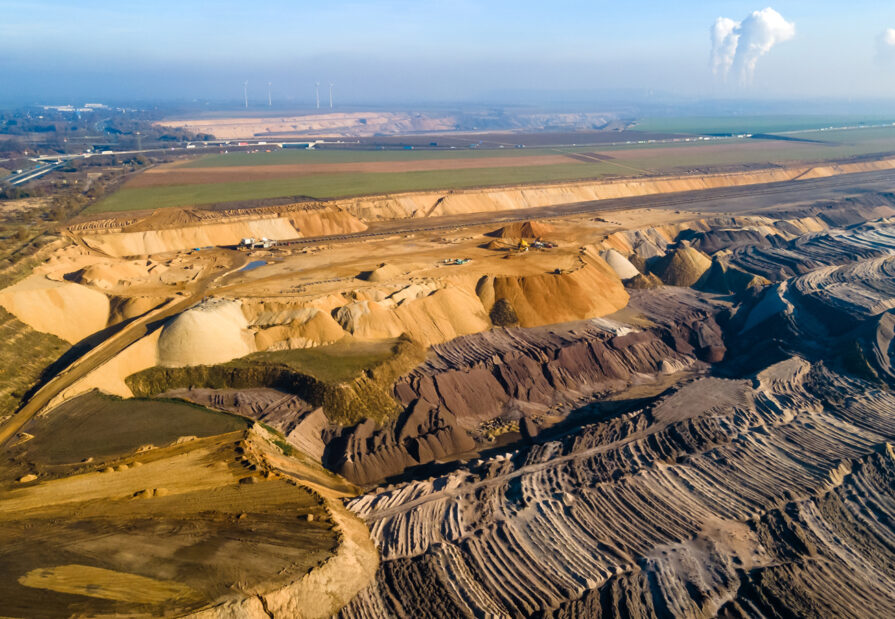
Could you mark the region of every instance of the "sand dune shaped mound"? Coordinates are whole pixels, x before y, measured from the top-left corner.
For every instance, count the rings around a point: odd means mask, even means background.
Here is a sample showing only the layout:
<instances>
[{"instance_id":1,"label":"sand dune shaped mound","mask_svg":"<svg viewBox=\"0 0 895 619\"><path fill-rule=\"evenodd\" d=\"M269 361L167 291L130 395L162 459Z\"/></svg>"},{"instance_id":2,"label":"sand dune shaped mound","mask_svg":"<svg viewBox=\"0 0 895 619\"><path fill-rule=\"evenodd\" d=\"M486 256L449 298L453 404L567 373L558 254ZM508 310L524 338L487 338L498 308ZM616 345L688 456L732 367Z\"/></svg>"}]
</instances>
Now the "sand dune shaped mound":
<instances>
[{"instance_id":1,"label":"sand dune shaped mound","mask_svg":"<svg viewBox=\"0 0 895 619\"><path fill-rule=\"evenodd\" d=\"M99 263L87 266L65 277L71 281L107 290L114 288L127 286L136 281L145 279L148 275L148 269L145 261L134 261L114 264L104 263Z\"/></svg>"},{"instance_id":2,"label":"sand dune shaped mound","mask_svg":"<svg viewBox=\"0 0 895 619\"><path fill-rule=\"evenodd\" d=\"M551 225L541 222L533 220L510 224L492 232L488 235L500 238L537 238L542 237L554 232L555 230Z\"/></svg>"},{"instance_id":3,"label":"sand dune shaped mound","mask_svg":"<svg viewBox=\"0 0 895 619\"><path fill-rule=\"evenodd\" d=\"M485 311L478 297L465 289L447 288L438 290L426 296L406 301L392 309L387 309L378 303L366 300L353 303L338 309L334 317L344 329L357 337L365 339L384 339L397 337L403 334L422 345L427 346L447 341L459 336L486 330L490 325Z\"/></svg>"},{"instance_id":4,"label":"sand dune shaped mound","mask_svg":"<svg viewBox=\"0 0 895 619\"><path fill-rule=\"evenodd\" d=\"M629 279L637 276L641 272L626 258L614 249L610 249L602 254L602 257L618 276L623 280Z\"/></svg>"},{"instance_id":5,"label":"sand dune shaped mound","mask_svg":"<svg viewBox=\"0 0 895 619\"><path fill-rule=\"evenodd\" d=\"M699 288L706 291L722 293L740 293L752 288L757 288L771 283L763 277L742 270L728 264L716 258L712 262L712 266L699 281Z\"/></svg>"},{"instance_id":6,"label":"sand dune shaped mound","mask_svg":"<svg viewBox=\"0 0 895 619\"><path fill-rule=\"evenodd\" d=\"M107 326L110 313L110 302L106 295L76 283L52 281L41 275L35 274L12 286L0 291L0 305L24 323L37 330L55 335L71 343L75 343Z\"/></svg>"},{"instance_id":7,"label":"sand dune shaped mound","mask_svg":"<svg viewBox=\"0 0 895 619\"><path fill-rule=\"evenodd\" d=\"M160 366L177 367L195 365L211 365L225 362L255 352L254 340L247 328L247 322L238 301L226 299L209 299L177 316L162 329L158 344L158 357Z\"/></svg>"},{"instance_id":8,"label":"sand dune shaped mound","mask_svg":"<svg viewBox=\"0 0 895 619\"><path fill-rule=\"evenodd\" d=\"M550 273L528 276L499 276L480 283L476 290L488 309L499 299L506 299L516 315L520 326L530 327L578 320L606 315L625 307L628 301L628 296L619 278L603 259L595 257L590 259L581 267L570 272Z\"/></svg>"},{"instance_id":9,"label":"sand dune shaped mound","mask_svg":"<svg viewBox=\"0 0 895 619\"><path fill-rule=\"evenodd\" d=\"M366 271L359 274L358 278L371 282L382 282L391 280L401 276L403 272L401 268L391 264L383 263L376 268L370 271Z\"/></svg>"},{"instance_id":10,"label":"sand dune shaped mound","mask_svg":"<svg viewBox=\"0 0 895 619\"><path fill-rule=\"evenodd\" d=\"M287 324L273 326L257 332L255 336L256 347L260 350L274 350L306 348L330 344L344 338L347 334L335 319L327 313L315 308L304 308L302 316L296 318Z\"/></svg>"},{"instance_id":11,"label":"sand dune shaped mound","mask_svg":"<svg viewBox=\"0 0 895 619\"><path fill-rule=\"evenodd\" d=\"M653 272L667 285L686 287L696 284L703 275L712 266L712 261L704 254L692 247L685 245L672 251L653 268Z\"/></svg>"},{"instance_id":12,"label":"sand dune shaped mound","mask_svg":"<svg viewBox=\"0 0 895 619\"><path fill-rule=\"evenodd\" d=\"M149 296L114 296L110 298L110 313L109 324L113 324L142 315L154 309L169 299L165 297Z\"/></svg>"}]
</instances>

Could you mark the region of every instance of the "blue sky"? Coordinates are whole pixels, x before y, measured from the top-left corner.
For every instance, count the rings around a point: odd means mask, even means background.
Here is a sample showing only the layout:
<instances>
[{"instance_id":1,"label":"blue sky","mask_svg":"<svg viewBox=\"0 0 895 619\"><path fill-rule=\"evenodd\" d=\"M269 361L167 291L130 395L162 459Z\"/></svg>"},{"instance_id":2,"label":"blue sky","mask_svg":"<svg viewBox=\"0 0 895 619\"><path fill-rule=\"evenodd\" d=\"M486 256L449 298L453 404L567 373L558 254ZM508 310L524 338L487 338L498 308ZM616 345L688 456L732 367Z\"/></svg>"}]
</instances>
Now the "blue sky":
<instances>
[{"instance_id":1,"label":"blue sky","mask_svg":"<svg viewBox=\"0 0 895 619\"><path fill-rule=\"evenodd\" d=\"M885 27L895 27L895 2L831 1L743 2L557 0L553 2L448 0L412 1L197 1L0 0L0 98L30 100L115 97L200 98L240 98L244 79L249 81L252 101L266 99L268 81L276 98L300 101L313 94L313 81L334 82L341 99L353 102L475 101L516 91L553 93L617 89L654 90L689 97L806 98L895 97L895 68L875 61L875 41ZM769 5L797 28L795 38L775 46L758 64L752 85L722 84L709 71L710 27L719 15L739 20Z\"/></svg>"}]
</instances>

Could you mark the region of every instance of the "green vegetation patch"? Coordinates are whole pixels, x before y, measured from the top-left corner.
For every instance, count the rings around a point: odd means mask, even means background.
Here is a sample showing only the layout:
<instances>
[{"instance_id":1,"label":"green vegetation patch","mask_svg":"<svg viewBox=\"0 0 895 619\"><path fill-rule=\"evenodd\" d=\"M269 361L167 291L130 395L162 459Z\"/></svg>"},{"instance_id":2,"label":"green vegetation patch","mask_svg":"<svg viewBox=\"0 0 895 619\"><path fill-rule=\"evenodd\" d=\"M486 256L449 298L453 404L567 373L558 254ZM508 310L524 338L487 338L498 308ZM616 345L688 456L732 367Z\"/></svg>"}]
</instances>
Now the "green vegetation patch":
<instances>
[{"instance_id":1,"label":"green vegetation patch","mask_svg":"<svg viewBox=\"0 0 895 619\"><path fill-rule=\"evenodd\" d=\"M0 417L6 416L18 408L24 395L37 383L46 367L62 355L69 347L68 343L53 335L37 331L17 319L4 309L0 307L0 341L4 342L0 350Z\"/></svg>"},{"instance_id":2,"label":"green vegetation patch","mask_svg":"<svg viewBox=\"0 0 895 619\"><path fill-rule=\"evenodd\" d=\"M125 188L88 208L88 212L112 212L152 209L179 206L193 206L223 202L293 196L304 196L321 199L418 191L500 186L542 182L565 181L593 179L619 173L620 168L610 163L585 164L571 160L569 164L518 167L361 174L351 173L337 173L259 181Z\"/></svg>"},{"instance_id":3,"label":"green vegetation patch","mask_svg":"<svg viewBox=\"0 0 895 619\"><path fill-rule=\"evenodd\" d=\"M303 349L262 352L251 355L246 360L285 365L294 370L311 376L323 382L334 383L351 380L368 371L374 371L396 355L396 347L401 345L399 340L368 342L356 341L349 337L339 342L327 346Z\"/></svg>"},{"instance_id":4,"label":"green vegetation patch","mask_svg":"<svg viewBox=\"0 0 895 619\"><path fill-rule=\"evenodd\" d=\"M180 402L157 400L125 400L92 392L63 403L49 414L34 418L23 430L34 437L22 444L20 456L34 462L49 465L75 464L86 458L104 460L128 453L144 445L165 446L184 436L204 437L218 435L247 428L250 422L238 416L212 411L196 405Z\"/></svg>"},{"instance_id":5,"label":"green vegetation patch","mask_svg":"<svg viewBox=\"0 0 895 619\"><path fill-rule=\"evenodd\" d=\"M314 406L320 406L331 421L342 424L352 424L366 418L382 421L398 413L400 408L390 393L396 379L423 361L426 351L418 344L402 337L387 343L348 342L315 349L256 353L221 365L172 368L154 367L130 376L125 380L136 396L151 397L171 390L191 387L217 389L241 389L268 387L294 394Z\"/></svg>"},{"instance_id":6,"label":"green vegetation patch","mask_svg":"<svg viewBox=\"0 0 895 619\"><path fill-rule=\"evenodd\" d=\"M426 160L457 159L471 159L505 157L523 157L553 155L560 153L593 151L595 147L585 147L557 148L520 148L490 149L469 148L426 150L328 150L278 149L267 152L239 152L205 155L177 168L207 168L305 164L351 163L360 162L408 162Z\"/></svg>"}]
</instances>

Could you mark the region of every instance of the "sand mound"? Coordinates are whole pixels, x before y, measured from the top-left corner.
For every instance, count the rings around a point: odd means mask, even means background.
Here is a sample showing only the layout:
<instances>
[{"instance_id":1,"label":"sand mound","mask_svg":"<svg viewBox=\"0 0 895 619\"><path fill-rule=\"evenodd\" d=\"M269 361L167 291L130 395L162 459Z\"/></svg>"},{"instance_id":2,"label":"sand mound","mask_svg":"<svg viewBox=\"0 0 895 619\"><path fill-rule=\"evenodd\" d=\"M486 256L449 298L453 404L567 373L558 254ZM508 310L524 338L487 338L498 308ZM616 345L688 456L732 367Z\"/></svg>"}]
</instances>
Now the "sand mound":
<instances>
[{"instance_id":1,"label":"sand mound","mask_svg":"<svg viewBox=\"0 0 895 619\"><path fill-rule=\"evenodd\" d=\"M99 263L91 265L65 277L72 281L106 290L129 285L135 281L145 279L148 275L148 269L145 261L134 261L113 264L105 263Z\"/></svg>"},{"instance_id":2,"label":"sand mound","mask_svg":"<svg viewBox=\"0 0 895 619\"><path fill-rule=\"evenodd\" d=\"M358 277L361 279L371 282L382 282L391 280L401 276L403 272L399 267L386 263L382 263L374 270L362 272Z\"/></svg>"},{"instance_id":3,"label":"sand mound","mask_svg":"<svg viewBox=\"0 0 895 619\"><path fill-rule=\"evenodd\" d=\"M360 301L344 306L336 311L335 317L345 330L360 338L371 339L393 338L405 334L413 340L425 346L433 345L464 335L483 331L490 327L487 315L478 297L465 289L448 288L438 290L424 297L405 301L392 309L387 309L378 303L370 301Z\"/></svg>"},{"instance_id":4,"label":"sand mound","mask_svg":"<svg viewBox=\"0 0 895 619\"><path fill-rule=\"evenodd\" d=\"M601 255L607 263L623 281L640 275L640 271L624 256L614 249L609 249Z\"/></svg>"},{"instance_id":5,"label":"sand mound","mask_svg":"<svg viewBox=\"0 0 895 619\"><path fill-rule=\"evenodd\" d=\"M554 232L554 228L548 224L537 221L524 221L510 224L492 232L488 235L500 238L538 238Z\"/></svg>"},{"instance_id":6,"label":"sand mound","mask_svg":"<svg viewBox=\"0 0 895 619\"><path fill-rule=\"evenodd\" d=\"M488 310L499 299L506 299L518 319L520 326L530 327L578 320L606 315L625 307L628 301L628 295L617 275L604 260L598 257L588 259L581 267L569 272L544 274L531 276L500 276L484 279L477 287L477 292Z\"/></svg>"},{"instance_id":7,"label":"sand mound","mask_svg":"<svg viewBox=\"0 0 895 619\"><path fill-rule=\"evenodd\" d=\"M71 343L75 343L107 326L110 313L110 303L106 295L75 283L52 281L41 275L35 274L12 286L0 291L0 305L24 323L37 330L55 335Z\"/></svg>"},{"instance_id":8,"label":"sand mound","mask_svg":"<svg viewBox=\"0 0 895 619\"><path fill-rule=\"evenodd\" d=\"M491 241L480 246L484 249L492 250L497 251L505 250L511 247L508 243L494 239L496 240L491 240Z\"/></svg>"},{"instance_id":9,"label":"sand mound","mask_svg":"<svg viewBox=\"0 0 895 619\"><path fill-rule=\"evenodd\" d=\"M763 277L749 273L745 271L729 265L715 258L711 267L699 283L699 288L707 291L721 293L737 293L770 284L768 280Z\"/></svg>"},{"instance_id":10,"label":"sand mound","mask_svg":"<svg viewBox=\"0 0 895 619\"><path fill-rule=\"evenodd\" d=\"M692 247L684 245L672 251L653 269L656 275L667 285L686 287L694 285L712 265L712 261L702 253Z\"/></svg>"},{"instance_id":11,"label":"sand mound","mask_svg":"<svg viewBox=\"0 0 895 619\"><path fill-rule=\"evenodd\" d=\"M166 297L146 296L124 297L110 297L110 311L109 324L115 324L121 321L140 316L157 307L168 300Z\"/></svg>"},{"instance_id":12,"label":"sand mound","mask_svg":"<svg viewBox=\"0 0 895 619\"><path fill-rule=\"evenodd\" d=\"M247 328L247 322L238 301L226 299L209 299L177 316L163 328L158 344L158 353L159 365L173 367L193 365L211 365L225 362L255 352L254 339Z\"/></svg>"},{"instance_id":13,"label":"sand mound","mask_svg":"<svg viewBox=\"0 0 895 619\"><path fill-rule=\"evenodd\" d=\"M273 350L305 348L328 345L340 340L347 335L340 325L327 313L314 308L306 308L302 317L297 318L288 324L274 326L257 332L255 336L256 347L260 350Z\"/></svg>"},{"instance_id":14,"label":"sand mound","mask_svg":"<svg viewBox=\"0 0 895 619\"><path fill-rule=\"evenodd\" d=\"M644 274L640 274L626 281L625 284L628 288L637 289L652 289L657 288L663 285L662 281L652 273L646 273Z\"/></svg>"}]
</instances>

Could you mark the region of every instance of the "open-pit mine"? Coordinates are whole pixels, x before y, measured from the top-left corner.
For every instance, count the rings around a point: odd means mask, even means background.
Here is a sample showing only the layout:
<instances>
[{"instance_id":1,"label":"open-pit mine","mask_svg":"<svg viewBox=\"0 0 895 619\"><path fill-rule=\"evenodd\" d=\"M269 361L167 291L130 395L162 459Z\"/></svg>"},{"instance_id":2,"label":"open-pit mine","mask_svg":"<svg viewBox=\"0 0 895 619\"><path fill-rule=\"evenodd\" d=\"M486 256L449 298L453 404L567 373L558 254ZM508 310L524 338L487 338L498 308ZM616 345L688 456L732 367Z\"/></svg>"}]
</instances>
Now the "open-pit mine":
<instances>
[{"instance_id":1,"label":"open-pit mine","mask_svg":"<svg viewBox=\"0 0 895 619\"><path fill-rule=\"evenodd\" d=\"M388 194L267 204L98 212L68 223L29 275L0 290L1 326L13 325L28 385L0 384L0 616L364 617L889 617L895 602L895 159L882 157L712 173ZM152 171L134 181L153 184Z\"/></svg>"}]
</instances>

